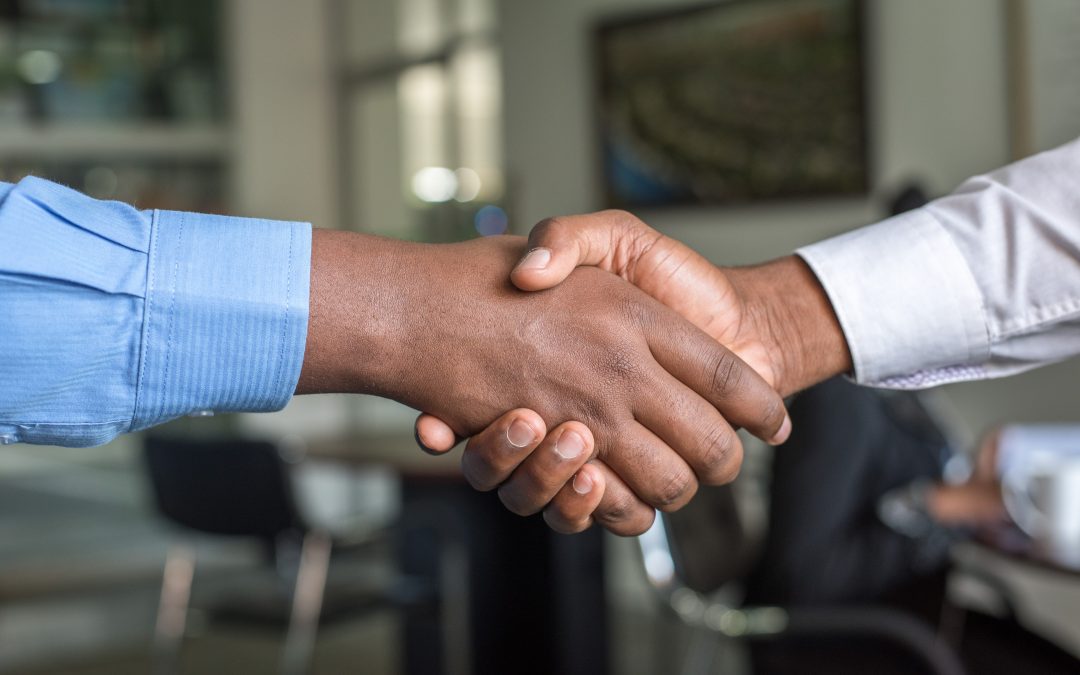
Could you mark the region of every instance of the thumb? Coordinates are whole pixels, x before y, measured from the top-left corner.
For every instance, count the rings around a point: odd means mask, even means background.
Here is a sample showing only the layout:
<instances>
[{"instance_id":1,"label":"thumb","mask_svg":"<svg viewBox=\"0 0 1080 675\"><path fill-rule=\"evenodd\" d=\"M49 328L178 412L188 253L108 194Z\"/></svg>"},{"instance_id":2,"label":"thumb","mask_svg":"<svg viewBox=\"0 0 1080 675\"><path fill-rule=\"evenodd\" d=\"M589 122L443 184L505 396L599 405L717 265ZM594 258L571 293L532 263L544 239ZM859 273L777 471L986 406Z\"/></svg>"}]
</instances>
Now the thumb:
<instances>
[{"instance_id":1,"label":"thumb","mask_svg":"<svg viewBox=\"0 0 1080 675\"><path fill-rule=\"evenodd\" d=\"M656 237L660 235L630 214L622 211L610 210L589 214L550 218L540 222L530 231L528 251L511 273L511 280L520 290L533 291L551 288L562 282L576 267L585 265L596 266L611 272L621 272L615 267L622 261L631 259L640 242L650 233Z\"/></svg>"},{"instance_id":2,"label":"thumb","mask_svg":"<svg viewBox=\"0 0 1080 675\"><path fill-rule=\"evenodd\" d=\"M427 413L423 413L417 417L414 429L415 440L422 450L434 455L441 455L452 449L462 439L458 438L452 428L440 419Z\"/></svg>"}]
</instances>

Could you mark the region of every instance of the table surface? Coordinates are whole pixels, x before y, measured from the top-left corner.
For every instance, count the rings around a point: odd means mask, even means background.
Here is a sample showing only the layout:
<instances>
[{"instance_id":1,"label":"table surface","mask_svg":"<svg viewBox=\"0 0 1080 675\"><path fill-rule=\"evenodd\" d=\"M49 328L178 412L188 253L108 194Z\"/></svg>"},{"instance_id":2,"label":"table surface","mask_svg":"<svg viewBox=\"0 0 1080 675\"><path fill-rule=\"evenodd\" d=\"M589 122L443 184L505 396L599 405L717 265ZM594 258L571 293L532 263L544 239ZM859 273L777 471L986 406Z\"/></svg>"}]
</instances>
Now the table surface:
<instances>
[{"instance_id":1,"label":"table surface","mask_svg":"<svg viewBox=\"0 0 1080 675\"><path fill-rule=\"evenodd\" d=\"M1055 555L1043 545L1012 525L1008 525L979 533L974 542L977 546L990 552L1018 562L1054 572L1080 577L1080 559L1064 559Z\"/></svg>"},{"instance_id":2,"label":"table surface","mask_svg":"<svg viewBox=\"0 0 1080 675\"><path fill-rule=\"evenodd\" d=\"M453 478L460 477L460 449L455 449L444 455L434 456L422 451L410 433L388 433L384 434L358 434L313 440L307 443L304 449L305 457L313 460L336 462L359 466L376 465L390 466L405 475Z\"/></svg>"}]
</instances>

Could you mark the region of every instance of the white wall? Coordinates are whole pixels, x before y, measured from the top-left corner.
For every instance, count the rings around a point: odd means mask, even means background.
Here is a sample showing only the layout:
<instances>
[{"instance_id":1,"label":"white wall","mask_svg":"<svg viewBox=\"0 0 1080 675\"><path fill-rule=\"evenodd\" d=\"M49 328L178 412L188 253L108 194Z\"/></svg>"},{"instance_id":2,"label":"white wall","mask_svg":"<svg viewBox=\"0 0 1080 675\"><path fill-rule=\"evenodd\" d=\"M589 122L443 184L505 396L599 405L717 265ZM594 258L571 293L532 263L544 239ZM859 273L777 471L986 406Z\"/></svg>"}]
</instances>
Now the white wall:
<instances>
[{"instance_id":1,"label":"white wall","mask_svg":"<svg viewBox=\"0 0 1080 675\"><path fill-rule=\"evenodd\" d=\"M331 83L325 2L293 2L289 0L232 0L228 6L231 99L236 142L234 181L234 208L238 214L308 221L320 226L336 225Z\"/></svg>"},{"instance_id":2,"label":"white wall","mask_svg":"<svg viewBox=\"0 0 1080 675\"><path fill-rule=\"evenodd\" d=\"M868 3L869 98L875 198L825 201L774 206L643 211L639 214L656 227L688 243L719 264L755 262L787 253L798 246L881 218L882 196L916 175L933 193L946 193L968 176L1007 163L1009 157L1005 70L1005 29L1002 3L983 0L878 0ZM589 30L599 17L667 6L686 6L685 0L547 0L543 2L502 1L500 8L504 61L507 164L517 231L523 231L546 215L587 211L600 207L592 113L592 68L589 58ZM1077 419L1080 361L1002 382L955 385L947 392L973 429L982 429L996 421Z\"/></svg>"}]
</instances>

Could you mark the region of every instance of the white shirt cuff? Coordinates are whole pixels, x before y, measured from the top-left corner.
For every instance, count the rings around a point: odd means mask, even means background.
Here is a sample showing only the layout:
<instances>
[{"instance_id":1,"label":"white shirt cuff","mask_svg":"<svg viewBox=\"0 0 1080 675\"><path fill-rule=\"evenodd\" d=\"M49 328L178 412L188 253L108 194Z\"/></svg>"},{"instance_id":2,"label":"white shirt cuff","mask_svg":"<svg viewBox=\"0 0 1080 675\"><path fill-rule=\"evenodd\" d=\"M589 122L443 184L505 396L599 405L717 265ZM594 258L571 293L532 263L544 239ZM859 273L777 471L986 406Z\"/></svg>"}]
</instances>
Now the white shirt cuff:
<instances>
[{"instance_id":1,"label":"white shirt cuff","mask_svg":"<svg viewBox=\"0 0 1080 675\"><path fill-rule=\"evenodd\" d=\"M896 380L919 378L934 370L968 371L986 362L991 351L982 297L969 267L950 235L926 209L919 209L797 250L824 286L844 332L853 359L855 380L863 384L905 386ZM969 379L974 374L953 372L947 379Z\"/></svg>"}]
</instances>

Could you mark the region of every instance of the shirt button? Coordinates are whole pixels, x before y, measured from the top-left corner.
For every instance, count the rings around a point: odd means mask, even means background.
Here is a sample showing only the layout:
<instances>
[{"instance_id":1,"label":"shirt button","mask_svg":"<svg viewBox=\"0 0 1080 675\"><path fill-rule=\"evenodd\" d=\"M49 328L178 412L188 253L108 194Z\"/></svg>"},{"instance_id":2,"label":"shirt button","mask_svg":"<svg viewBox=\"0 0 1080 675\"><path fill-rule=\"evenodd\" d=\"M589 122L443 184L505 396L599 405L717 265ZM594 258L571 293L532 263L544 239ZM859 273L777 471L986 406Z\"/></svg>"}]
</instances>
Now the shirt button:
<instances>
[{"instance_id":1,"label":"shirt button","mask_svg":"<svg viewBox=\"0 0 1080 675\"><path fill-rule=\"evenodd\" d=\"M7 445L14 444L18 442L18 438L13 434L0 434L0 445Z\"/></svg>"},{"instance_id":2,"label":"shirt button","mask_svg":"<svg viewBox=\"0 0 1080 675\"><path fill-rule=\"evenodd\" d=\"M194 418L198 418L213 417L216 413L212 410L199 410L191 413L187 416Z\"/></svg>"}]
</instances>

